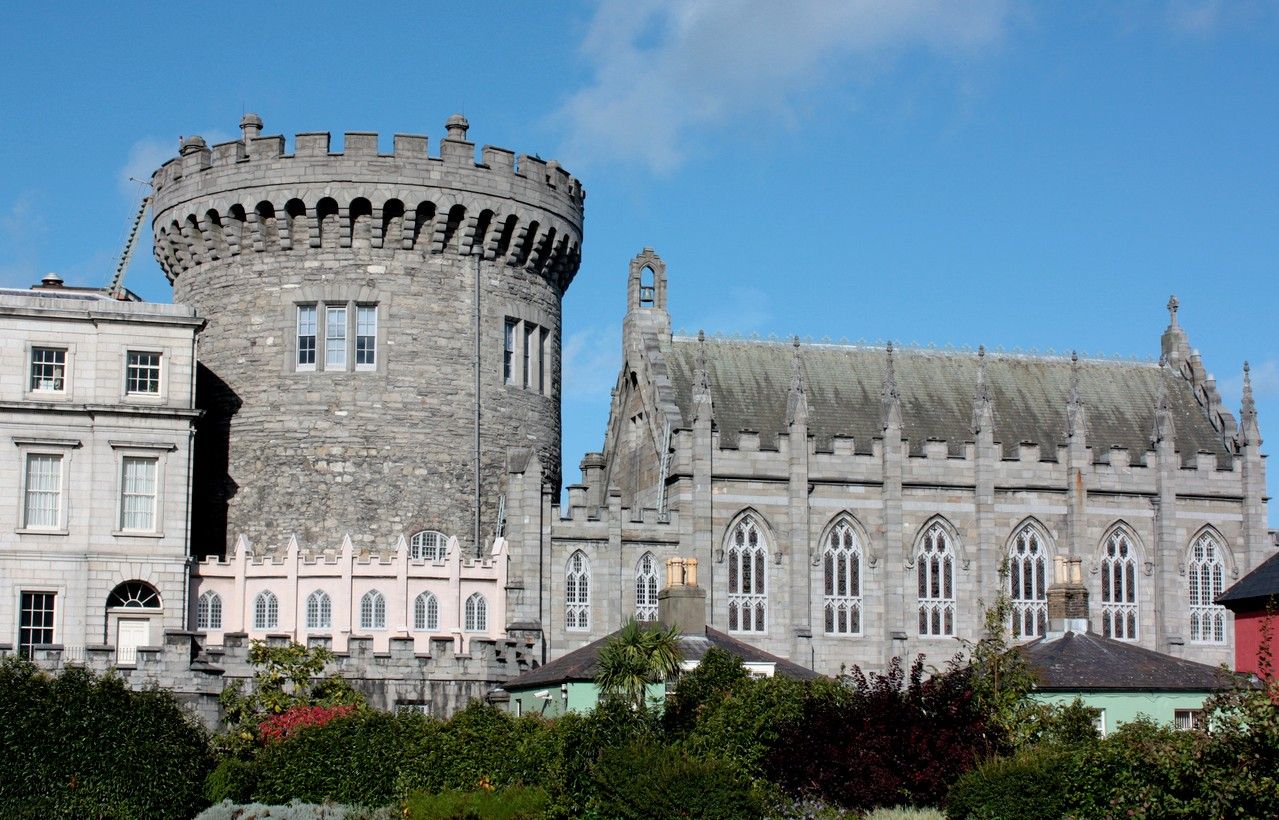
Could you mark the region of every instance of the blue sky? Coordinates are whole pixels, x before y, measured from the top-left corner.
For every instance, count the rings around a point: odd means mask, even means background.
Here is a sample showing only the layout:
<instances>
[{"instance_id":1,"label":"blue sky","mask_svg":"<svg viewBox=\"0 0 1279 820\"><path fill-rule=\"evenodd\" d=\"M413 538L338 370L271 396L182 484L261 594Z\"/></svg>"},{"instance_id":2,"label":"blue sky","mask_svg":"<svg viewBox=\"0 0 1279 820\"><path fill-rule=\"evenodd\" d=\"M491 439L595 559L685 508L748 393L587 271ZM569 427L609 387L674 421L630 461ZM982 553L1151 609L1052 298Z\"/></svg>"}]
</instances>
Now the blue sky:
<instances>
[{"instance_id":1,"label":"blue sky","mask_svg":"<svg viewBox=\"0 0 1279 820\"><path fill-rule=\"evenodd\" d=\"M669 262L673 324L691 331L872 340L1157 356L1170 292L1181 298L1181 320L1233 410L1238 408L1242 361L1251 360L1263 432L1279 443L1279 91L1279 2L942 3L891 1L628 3L375 5L355 16L350 3L210 5L59 3L10 6L0 40L6 63L0 91L0 285L26 285L52 269L71 281L106 284L141 189L134 183L175 151L179 134L230 139L244 110L262 114L268 133L361 130L439 134L449 113L464 111L474 140L559 159L589 190L583 265L565 300L564 477L575 481L580 453L600 446L618 357L627 261L648 244ZM169 300L169 287L150 256L149 237L136 256L126 284L151 300ZM1270 492L1279 490L1278 462L1270 469Z\"/></svg>"}]
</instances>

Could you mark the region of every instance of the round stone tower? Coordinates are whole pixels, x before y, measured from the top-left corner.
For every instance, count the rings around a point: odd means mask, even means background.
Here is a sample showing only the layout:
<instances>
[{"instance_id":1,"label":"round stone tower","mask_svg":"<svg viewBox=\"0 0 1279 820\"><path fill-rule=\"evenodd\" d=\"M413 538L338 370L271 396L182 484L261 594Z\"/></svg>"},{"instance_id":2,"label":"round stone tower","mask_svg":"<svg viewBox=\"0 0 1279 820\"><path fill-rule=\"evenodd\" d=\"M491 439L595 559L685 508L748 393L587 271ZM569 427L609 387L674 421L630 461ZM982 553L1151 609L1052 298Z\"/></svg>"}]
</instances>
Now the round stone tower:
<instances>
[{"instance_id":1,"label":"round stone tower","mask_svg":"<svg viewBox=\"0 0 1279 820\"><path fill-rule=\"evenodd\" d=\"M495 533L504 466L511 448L532 448L557 487L560 458L561 299L579 266L585 191L559 164L485 145L478 163L465 117L450 116L437 156L430 156L424 136L394 135L392 154L381 154L375 133L347 133L338 151L327 133L298 133L290 155L281 136L261 136L262 119L250 113L241 119L242 139L209 147L199 136L183 139L179 154L153 174L154 251L180 302L193 306L209 323L199 340L198 404L205 412L197 430L193 520L196 554L217 554L241 533L258 548L281 544L295 533L304 546L336 546L347 533L358 546L390 546L396 536L429 529L458 537L466 550L476 550Z\"/></svg>"}]
</instances>

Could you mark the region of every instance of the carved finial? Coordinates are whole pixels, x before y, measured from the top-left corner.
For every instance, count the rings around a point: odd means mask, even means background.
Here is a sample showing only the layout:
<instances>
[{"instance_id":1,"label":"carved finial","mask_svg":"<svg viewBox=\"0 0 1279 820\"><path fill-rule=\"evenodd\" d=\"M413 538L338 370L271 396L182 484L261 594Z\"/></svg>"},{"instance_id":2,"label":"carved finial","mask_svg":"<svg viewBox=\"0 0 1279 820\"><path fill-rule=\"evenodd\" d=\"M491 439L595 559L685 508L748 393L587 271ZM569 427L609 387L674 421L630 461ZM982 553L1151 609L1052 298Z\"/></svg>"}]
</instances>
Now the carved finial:
<instances>
[{"instance_id":1,"label":"carved finial","mask_svg":"<svg viewBox=\"0 0 1279 820\"><path fill-rule=\"evenodd\" d=\"M1080 391L1080 379L1079 360L1077 352L1072 350L1070 382L1067 400L1067 411L1068 433L1069 437L1081 436L1085 433L1086 421L1086 414Z\"/></svg>"},{"instance_id":2,"label":"carved finial","mask_svg":"<svg viewBox=\"0 0 1279 820\"><path fill-rule=\"evenodd\" d=\"M1174 294L1170 296L1167 306L1170 316L1170 323L1173 327L1177 325L1177 314L1179 306L1179 301Z\"/></svg>"},{"instance_id":3,"label":"carved finial","mask_svg":"<svg viewBox=\"0 0 1279 820\"><path fill-rule=\"evenodd\" d=\"M985 350L984 345L980 345L978 351L978 358L977 381L974 393L973 403L972 432L976 434L993 430L993 407L987 380Z\"/></svg>"},{"instance_id":4,"label":"carved finial","mask_svg":"<svg viewBox=\"0 0 1279 820\"><path fill-rule=\"evenodd\" d=\"M1249 363L1245 361L1243 368L1244 372L1240 418L1240 444L1258 446L1262 443L1260 437L1257 413L1251 380Z\"/></svg>"},{"instance_id":5,"label":"carved finial","mask_svg":"<svg viewBox=\"0 0 1279 820\"><path fill-rule=\"evenodd\" d=\"M1168 378L1169 372L1165 363L1162 360L1159 364L1159 383L1155 406L1154 430L1152 435L1151 442L1156 444L1163 441L1171 441L1174 437L1172 405L1168 388Z\"/></svg>"},{"instance_id":6,"label":"carved finial","mask_svg":"<svg viewBox=\"0 0 1279 820\"><path fill-rule=\"evenodd\" d=\"M881 392L881 421L884 430L893 425L900 429L902 424L900 396L895 375L894 350L891 340L887 343L886 350L887 354L885 374Z\"/></svg>"},{"instance_id":7,"label":"carved finial","mask_svg":"<svg viewBox=\"0 0 1279 820\"><path fill-rule=\"evenodd\" d=\"M792 366L792 375L787 404L787 423L790 425L802 420L806 421L808 410L806 395L806 384L802 366L800 340L796 335L793 339Z\"/></svg>"}]
</instances>

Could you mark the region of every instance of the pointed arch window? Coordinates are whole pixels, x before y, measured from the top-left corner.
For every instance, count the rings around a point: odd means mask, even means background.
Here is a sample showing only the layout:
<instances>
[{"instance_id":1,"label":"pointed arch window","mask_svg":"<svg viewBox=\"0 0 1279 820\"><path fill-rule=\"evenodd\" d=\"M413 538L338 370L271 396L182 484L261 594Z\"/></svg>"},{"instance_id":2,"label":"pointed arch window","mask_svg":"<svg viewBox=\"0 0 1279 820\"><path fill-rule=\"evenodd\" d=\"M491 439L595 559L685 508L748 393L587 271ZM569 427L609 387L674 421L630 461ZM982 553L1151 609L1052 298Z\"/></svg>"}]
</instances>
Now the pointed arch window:
<instances>
[{"instance_id":1,"label":"pointed arch window","mask_svg":"<svg viewBox=\"0 0 1279 820\"><path fill-rule=\"evenodd\" d=\"M1100 571L1102 592L1102 630L1104 636L1121 640L1136 640L1138 636L1138 601L1136 549L1130 535L1121 528L1114 531L1108 536L1104 545Z\"/></svg>"},{"instance_id":2,"label":"pointed arch window","mask_svg":"<svg viewBox=\"0 0 1279 820\"><path fill-rule=\"evenodd\" d=\"M741 519L730 533L727 553L728 565L728 629L735 632L764 633L767 626L767 545L760 529L752 516L748 515Z\"/></svg>"},{"instance_id":3,"label":"pointed arch window","mask_svg":"<svg viewBox=\"0 0 1279 820\"><path fill-rule=\"evenodd\" d=\"M442 532L425 530L415 533L410 540L410 558L416 560L437 561L445 558L447 538Z\"/></svg>"},{"instance_id":4,"label":"pointed arch window","mask_svg":"<svg viewBox=\"0 0 1279 820\"><path fill-rule=\"evenodd\" d=\"M386 605L384 596L376 590L371 590L362 595L360 607L360 629L381 630L386 628Z\"/></svg>"},{"instance_id":5,"label":"pointed arch window","mask_svg":"<svg viewBox=\"0 0 1279 820\"><path fill-rule=\"evenodd\" d=\"M590 613L590 561L581 550L577 550L569 558L566 570L566 584L565 607L566 629L573 631L585 631L589 629Z\"/></svg>"},{"instance_id":6,"label":"pointed arch window","mask_svg":"<svg viewBox=\"0 0 1279 820\"><path fill-rule=\"evenodd\" d=\"M332 606L330 596L322 590L316 590L309 595L306 601L305 611L306 629L332 629Z\"/></svg>"},{"instance_id":7,"label":"pointed arch window","mask_svg":"<svg viewBox=\"0 0 1279 820\"><path fill-rule=\"evenodd\" d=\"M470 632L482 632L487 631L487 601L481 593L476 592L467 598L464 607L464 630Z\"/></svg>"},{"instance_id":8,"label":"pointed arch window","mask_svg":"<svg viewBox=\"0 0 1279 820\"><path fill-rule=\"evenodd\" d=\"M1009 599L1011 611L1011 631L1014 639L1037 637L1045 635L1047 624L1047 599L1046 594L1048 565L1043 537L1035 526L1028 524L1017 532L1009 551Z\"/></svg>"},{"instance_id":9,"label":"pointed arch window","mask_svg":"<svg viewBox=\"0 0 1279 820\"><path fill-rule=\"evenodd\" d=\"M265 590L257 595L254 602L254 615L253 624L255 630L278 629L278 615L279 607L277 597L270 590Z\"/></svg>"},{"instance_id":10,"label":"pointed arch window","mask_svg":"<svg viewBox=\"0 0 1279 820\"><path fill-rule=\"evenodd\" d=\"M652 622L657 620L658 606L657 596L658 590L658 567L657 562L652 553L645 553L637 563L635 584L636 604L635 617L637 621L643 621Z\"/></svg>"},{"instance_id":11,"label":"pointed arch window","mask_svg":"<svg viewBox=\"0 0 1279 820\"><path fill-rule=\"evenodd\" d=\"M439 601L433 593L426 591L417 596L414 603L414 629L418 631L437 631L439 627Z\"/></svg>"},{"instance_id":12,"label":"pointed arch window","mask_svg":"<svg viewBox=\"0 0 1279 820\"><path fill-rule=\"evenodd\" d=\"M222 600L219 594L210 590L200 595L197 604L197 630L220 630L222 626Z\"/></svg>"},{"instance_id":13,"label":"pointed arch window","mask_svg":"<svg viewBox=\"0 0 1279 820\"><path fill-rule=\"evenodd\" d=\"M1223 547L1211 533L1202 533L1195 541L1192 547L1188 569L1190 609L1190 638L1192 642L1221 644L1225 642L1225 608L1213 603L1223 590L1225 569Z\"/></svg>"},{"instance_id":14,"label":"pointed arch window","mask_svg":"<svg viewBox=\"0 0 1279 820\"><path fill-rule=\"evenodd\" d=\"M835 635L860 635L862 631L861 563L862 547L858 533L847 519L839 521L830 531L823 546L824 590L824 619L825 633Z\"/></svg>"},{"instance_id":15,"label":"pointed arch window","mask_svg":"<svg viewBox=\"0 0 1279 820\"><path fill-rule=\"evenodd\" d=\"M955 632L954 549L949 535L940 523L934 523L925 532L919 544L916 555L919 635L927 637L953 636Z\"/></svg>"}]
</instances>

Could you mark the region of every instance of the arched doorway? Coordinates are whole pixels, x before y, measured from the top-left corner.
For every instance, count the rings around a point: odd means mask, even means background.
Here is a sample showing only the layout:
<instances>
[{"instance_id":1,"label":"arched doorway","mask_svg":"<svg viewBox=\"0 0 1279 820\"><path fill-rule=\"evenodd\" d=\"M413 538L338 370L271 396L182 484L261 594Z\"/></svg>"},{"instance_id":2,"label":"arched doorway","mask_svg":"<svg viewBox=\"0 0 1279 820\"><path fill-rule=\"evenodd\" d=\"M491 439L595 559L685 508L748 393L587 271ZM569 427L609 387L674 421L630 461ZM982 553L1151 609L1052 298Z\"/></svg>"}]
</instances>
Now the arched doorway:
<instances>
[{"instance_id":1,"label":"arched doorway","mask_svg":"<svg viewBox=\"0 0 1279 820\"><path fill-rule=\"evenodd\" d=\"M139 647L152 645L153 621L158 623L162 605L161 596L153 586L146 582L138 580L130 580L117 585L108 596L106 604L108 623L114 622L114 630L117 655L116 660L118 665L133 665L136 661L136 654Z\"/></svg>"}]
</instances>

